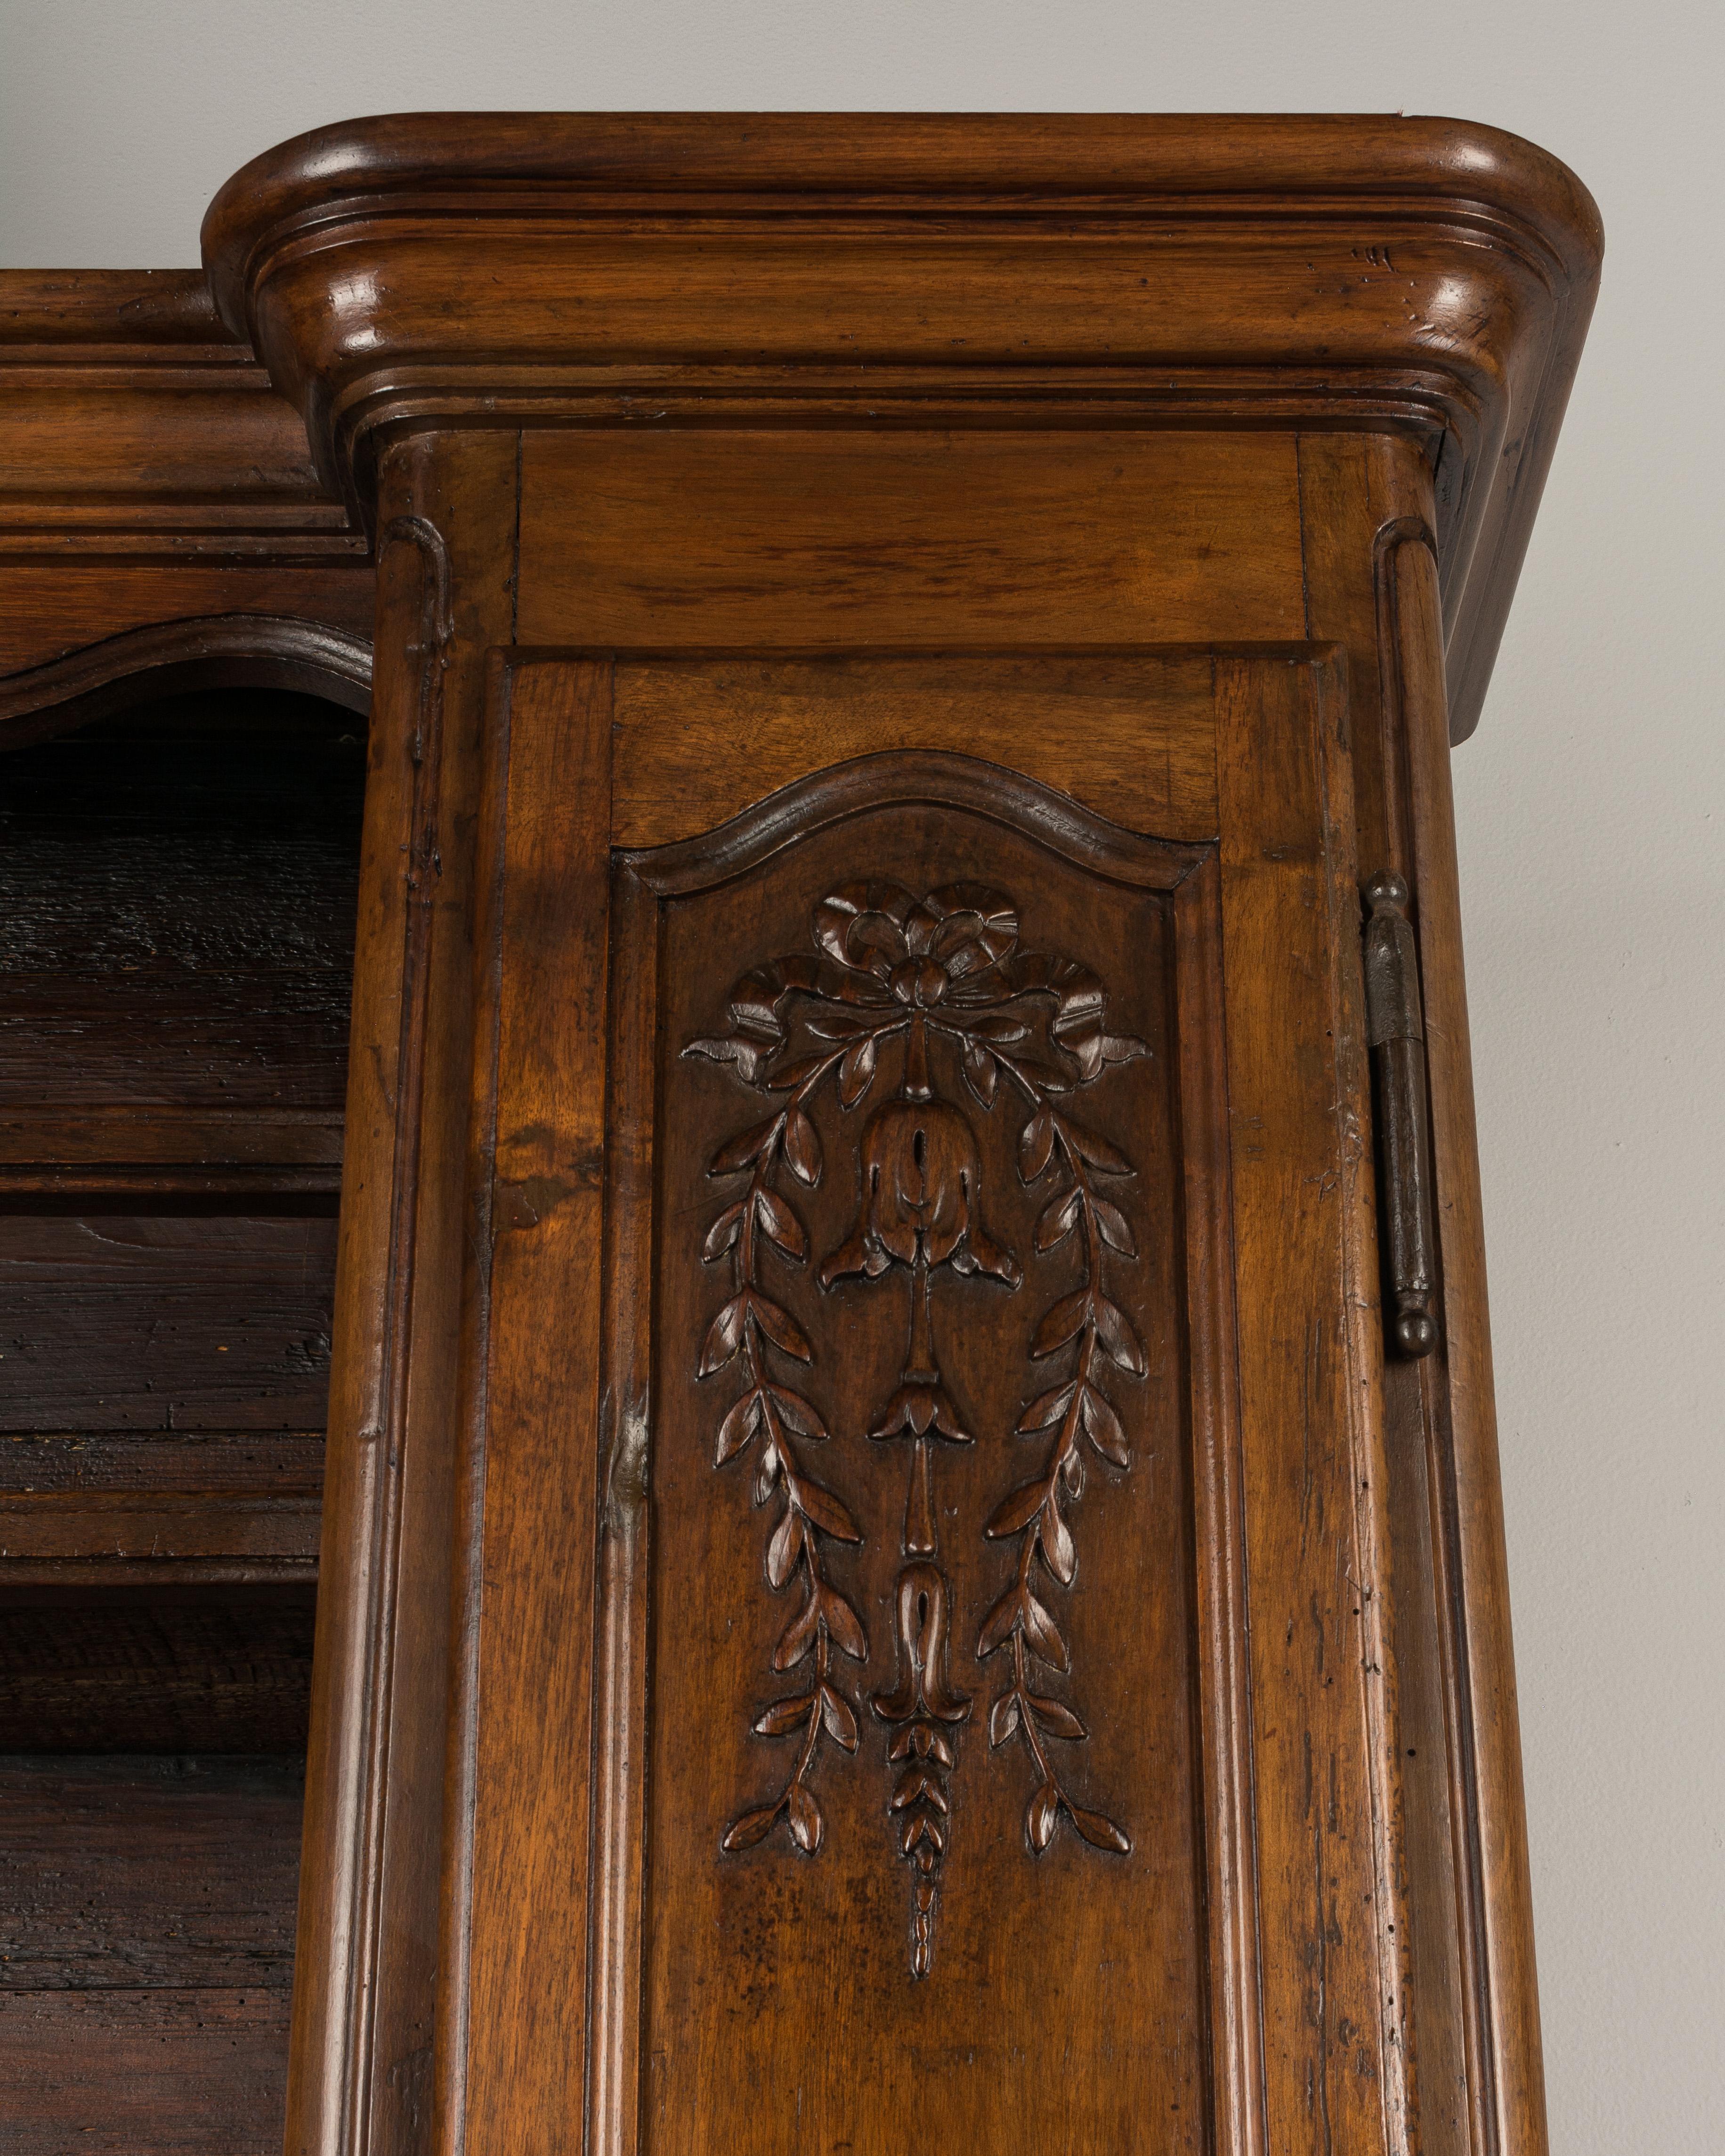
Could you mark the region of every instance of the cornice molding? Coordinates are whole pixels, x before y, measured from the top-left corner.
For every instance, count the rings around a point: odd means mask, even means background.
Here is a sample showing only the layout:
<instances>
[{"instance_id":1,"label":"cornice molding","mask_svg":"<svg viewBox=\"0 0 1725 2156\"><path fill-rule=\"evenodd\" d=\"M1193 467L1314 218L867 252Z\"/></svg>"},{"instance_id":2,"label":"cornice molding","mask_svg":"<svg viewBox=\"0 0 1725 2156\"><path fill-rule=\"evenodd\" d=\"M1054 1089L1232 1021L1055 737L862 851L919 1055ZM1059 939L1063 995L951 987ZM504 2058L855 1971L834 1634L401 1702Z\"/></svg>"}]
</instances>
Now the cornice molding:
<instances>
[{"instance_id":1,"label":"cornice molding","mask_svg":"<svg viewBox=\"0 0 1725 2156\"><path fill-rule=\"evenodd\" d=\"M324 484L365 514L381 440L429 425L733 424L744 418L880 424L1299 426L1415 429L1437 463L1452 705L1458 737L1476 721L1591 309L1601 244L1594 203L1566 167L1512 136L1449 121L1378 118L509 115L400 116L320 131L256 160L221 190L204 222L204 253L218 311L302 412Z\"/></svg>"},{"instance_id":2,"label":"cornice molding","mask_svg":"<svg viewBox=\"0 0 1725 2156\"><path fill-rule=\"evenodd\" d=\"M0 272L0 558L269 563L359 562L367 552L364 530L317 481L301 423L246 344L222 324L200 271L166 271Z\"/></svg>"},{"instance_id":3,"label":"cornice molding","mask_svg":"<svg viewBox=\"0 0 1725 2156\"><path fill-rule=\"evenodd\" d=\"M253 682L300 688L365 708L373 574L364 526L317 482L299 413L278 393L248 345L223 326L201 271L0 271L0 742L11 745L173 689Z\"/></svg>"}]
</instances>

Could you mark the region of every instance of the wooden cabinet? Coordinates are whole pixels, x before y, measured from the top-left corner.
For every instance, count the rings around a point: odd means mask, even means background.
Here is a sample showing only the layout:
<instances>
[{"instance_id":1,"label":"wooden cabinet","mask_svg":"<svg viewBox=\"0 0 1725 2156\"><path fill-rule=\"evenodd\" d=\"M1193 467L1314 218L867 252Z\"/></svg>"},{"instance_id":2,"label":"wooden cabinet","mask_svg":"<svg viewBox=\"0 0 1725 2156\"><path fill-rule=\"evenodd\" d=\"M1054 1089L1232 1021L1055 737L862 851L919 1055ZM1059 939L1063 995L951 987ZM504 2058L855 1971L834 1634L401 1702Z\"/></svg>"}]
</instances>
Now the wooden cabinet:
<instances>
[{"instance_id":1,"label":"wooden cabinet","mask_svg":"<svg viewBox=\"0 0 1725 2156\"><path fill-rule=\"evenodd\" d=\"M1590 306L1599 240L1592 203L1560 166L1488 130L1398 121L674 119L497 116L372 121L290 144L228 183L203 235L221 321L299 409L322 488L374 548L374 653L287 2145L317 2155L820 2149L1527 2151L1545 2147L1449 794L1448 747L1475 719Z\"/></svg>"}]
</instances>

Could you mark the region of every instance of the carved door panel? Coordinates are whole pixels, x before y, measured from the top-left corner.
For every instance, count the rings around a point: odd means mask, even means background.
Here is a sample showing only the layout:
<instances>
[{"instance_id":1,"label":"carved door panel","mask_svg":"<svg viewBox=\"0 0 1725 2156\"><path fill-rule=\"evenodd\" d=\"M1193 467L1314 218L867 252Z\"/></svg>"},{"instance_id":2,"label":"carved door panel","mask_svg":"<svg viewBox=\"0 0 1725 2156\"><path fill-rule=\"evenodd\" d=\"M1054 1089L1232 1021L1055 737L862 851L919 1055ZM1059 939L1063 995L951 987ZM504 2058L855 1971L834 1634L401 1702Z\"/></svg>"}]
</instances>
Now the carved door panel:
<instances>
[{"instance_id":1,"label":"carved door panel","mask_svg":"<svg viewBox=\"0 0 1725 2156\"><path fill-rule=\"evenodd\" d=\"M1390 2145L1399 2005L1375 1636L1375 1377L1359 1312L1376 1277L1362 1172L1354 865L1327 655L1303 649L1250 659L533 660L499 674L494 700L475 1147L492 1258L474 1311L465 1650L444 2043L470 2154L567 2146L579 2112L598 2150L1119 2151Z\"/></svg>"}]
</instances>

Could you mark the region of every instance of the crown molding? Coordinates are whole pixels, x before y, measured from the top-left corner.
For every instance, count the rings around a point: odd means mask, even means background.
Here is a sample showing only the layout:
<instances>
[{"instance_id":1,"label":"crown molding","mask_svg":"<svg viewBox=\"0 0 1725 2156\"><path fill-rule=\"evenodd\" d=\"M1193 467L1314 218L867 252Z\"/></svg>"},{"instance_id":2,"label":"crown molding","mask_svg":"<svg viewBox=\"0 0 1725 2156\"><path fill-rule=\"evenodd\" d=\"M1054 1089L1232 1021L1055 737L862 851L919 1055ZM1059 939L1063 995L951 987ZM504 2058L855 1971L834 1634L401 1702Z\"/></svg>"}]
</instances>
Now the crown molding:
<instances>
[{"instance_id":1,"label":"crown molding","mask_svg":"<svg viewBox=\"0 0 1725 2156\"><path fill-rule=\"evenodd\" d=\"M1436 468L1452 702L1458 738L1476 720L1591 310L1602 242L1592 199L1563 165L1512 136L1451 121L1375 117L503 115L398 116L304 136L247 166L215 198L203 229L205 259L219 314L301 411L323 484L364 515L382 440L439 426L732 424L749 419L878 425L1307 427L1415 430Z\"/></svg>"},{"instance_id":2,"label":"crown molding","mask_svg":"<svg viewBox=\"0 0 1725 2156\"><path fill-rule=\"evenodd\" d=\"M0 737L11 744L171 689L244 681L295 685L363 708L373 601L371 554L363 524L318 482L301 421L247 345L221 322L202 271L0 271Z\"/></svg>"},{"instance_id":3,"label":"crown molding","mask_svg":"<svg viewBox=\"0 0 1725 2156\"><path fill-rule=\"evenodd\" d=\"M200 271L0 271L0 558L338 562L364 559L364 531L317 481L300 422L246 343L222 324Z\"/></svg>"}]
</instances>

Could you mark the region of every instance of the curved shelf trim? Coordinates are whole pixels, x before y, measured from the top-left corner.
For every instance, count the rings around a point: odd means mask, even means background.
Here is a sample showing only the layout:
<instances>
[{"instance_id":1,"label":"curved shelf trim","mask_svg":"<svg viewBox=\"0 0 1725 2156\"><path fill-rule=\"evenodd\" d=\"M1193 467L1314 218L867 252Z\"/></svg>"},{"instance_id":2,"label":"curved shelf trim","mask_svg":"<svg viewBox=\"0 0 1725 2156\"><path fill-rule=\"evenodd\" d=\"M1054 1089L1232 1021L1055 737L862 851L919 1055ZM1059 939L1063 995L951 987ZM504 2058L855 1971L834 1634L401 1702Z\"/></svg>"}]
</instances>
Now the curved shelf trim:
<instances>
[{"instance_id":1,"label":"curved shelf trim","mask_svg":"<svg viewBox=\"0 0 1725 2156\"><path fill-rule=\"evenodd\" d=\"M153 624L121 633L0 680L0 747L19 747L157 696L179 690L231 685L283 688L321 696L358 713L369 711L373 654L368 640L325 624L291 617L236 613Z\"/></svg>"}]
</instances>

